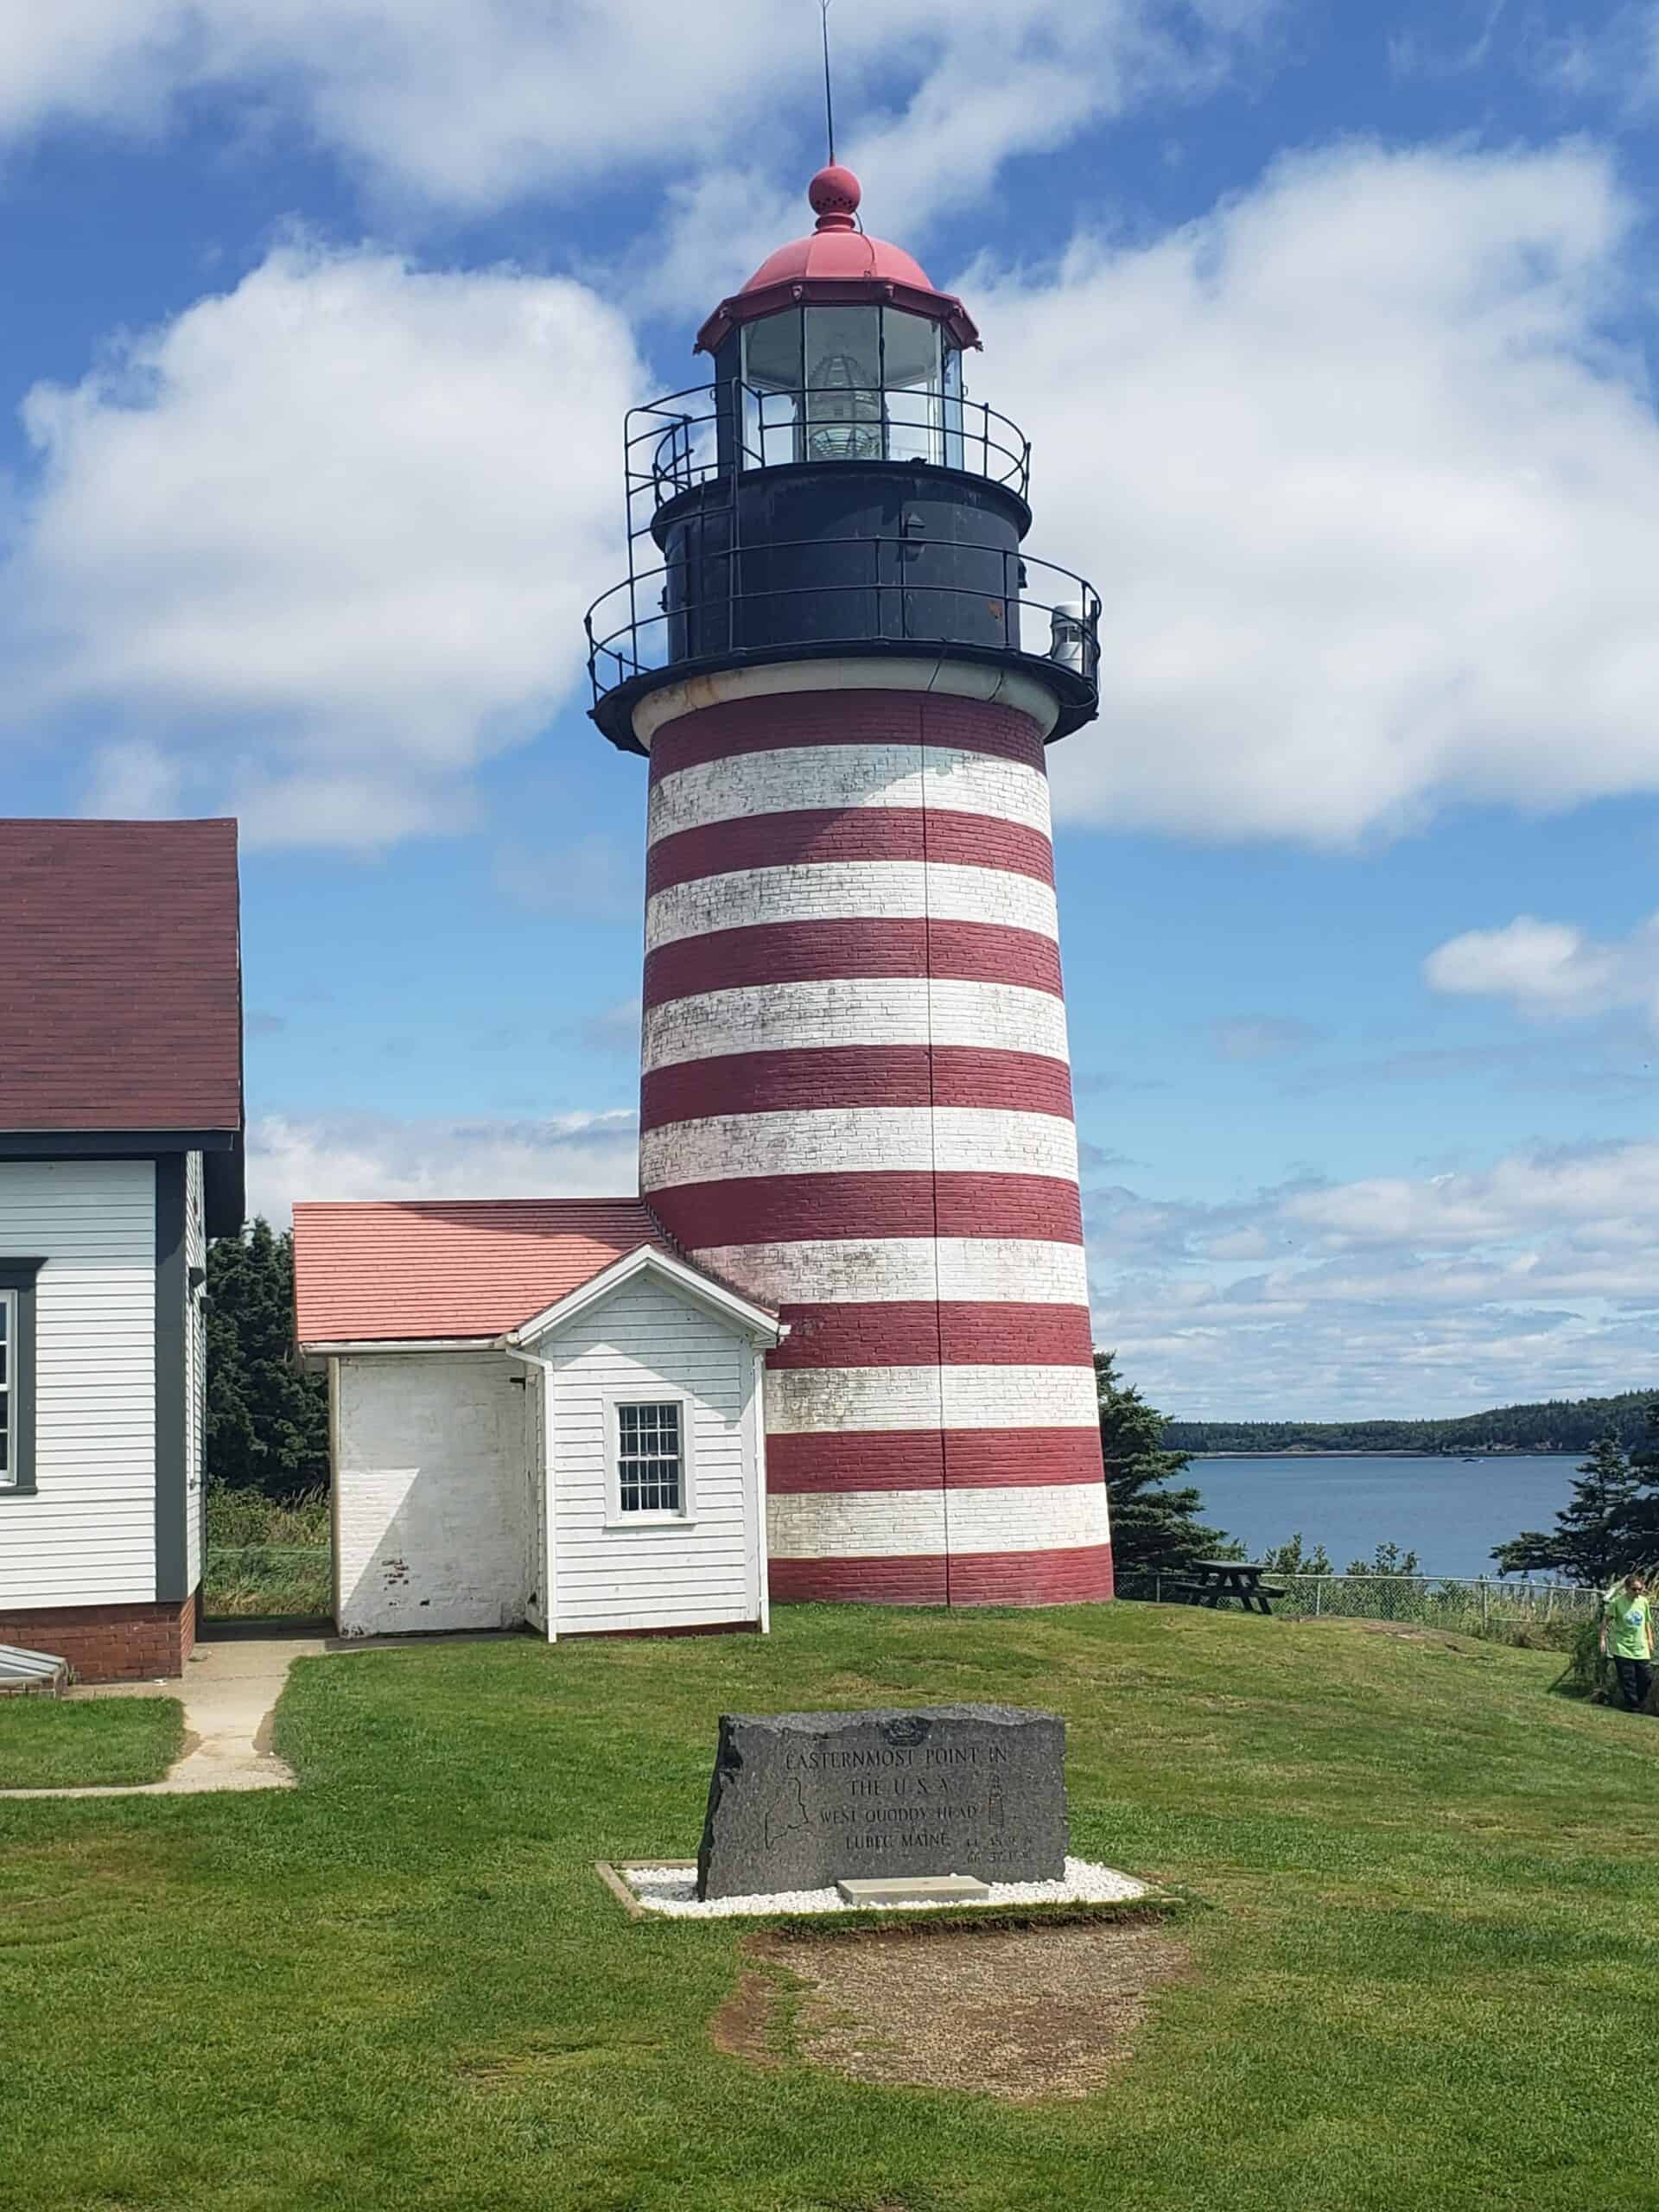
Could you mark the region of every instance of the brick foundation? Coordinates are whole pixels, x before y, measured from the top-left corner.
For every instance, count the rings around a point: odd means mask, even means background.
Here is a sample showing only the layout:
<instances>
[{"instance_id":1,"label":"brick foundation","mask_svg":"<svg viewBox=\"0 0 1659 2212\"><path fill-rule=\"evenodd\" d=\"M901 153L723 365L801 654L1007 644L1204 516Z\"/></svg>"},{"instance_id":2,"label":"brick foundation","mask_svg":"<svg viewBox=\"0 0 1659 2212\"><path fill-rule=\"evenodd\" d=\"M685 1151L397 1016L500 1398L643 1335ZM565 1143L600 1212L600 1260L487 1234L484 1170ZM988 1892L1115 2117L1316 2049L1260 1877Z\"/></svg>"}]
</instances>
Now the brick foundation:
<instances>
[{"instance_id":1,"label":"brick foundation","mask_svg":"<svg viewBox=\"0 0 1659 2212\"><path fill-rule=\"evenodd\" d=\"M25 1610L0 1613L0 1642L66 1658L80 1681L95 1683L170 1678L181 1675L193 1649L199 1629L200 1594L181 1603L112 1605Z\"/></svg>"}]
</instances>

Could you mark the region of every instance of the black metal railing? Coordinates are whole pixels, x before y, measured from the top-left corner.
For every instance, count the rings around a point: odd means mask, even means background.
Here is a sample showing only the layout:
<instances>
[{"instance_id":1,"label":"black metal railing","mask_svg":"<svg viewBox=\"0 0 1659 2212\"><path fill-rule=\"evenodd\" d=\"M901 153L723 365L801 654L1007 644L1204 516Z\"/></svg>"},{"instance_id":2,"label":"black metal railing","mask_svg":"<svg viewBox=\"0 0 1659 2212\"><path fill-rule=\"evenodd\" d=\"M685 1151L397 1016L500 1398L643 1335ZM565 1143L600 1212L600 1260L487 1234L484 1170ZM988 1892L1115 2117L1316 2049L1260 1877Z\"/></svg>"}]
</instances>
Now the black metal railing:
<instances>
[{"instance_id":1,"label":"black metal railing","mask_svg":"<svg viewBox=\"0 0 1659 2212\"><path fill-rule=\"evenodd\" d=\"M1025 497L1029 486L1030 442L1016 424L992 407L949 393L912 387L828 387L776 392L739 382L693 387L630 410L624 435L629 509L643 496L653 509L725 473L805 462L887 461L939 467L976 475Z\"/></svg>"},{"instance_id":2,"label":"black metal railing","mask_svg":"<svg viewBox=\"0 0 1659 2212\"><path fill-rule=\"evenodd\" d=\"M697 552L630 576L594 601L585 620L594 705L626 683L685 664L907 645L927 650L1013 654L1061 670L1092 695L1096 684L1101 601L1091 584L1074 572L1002 545L961 543L907 535L799 540Z\"/></svg>"}]
</instances>

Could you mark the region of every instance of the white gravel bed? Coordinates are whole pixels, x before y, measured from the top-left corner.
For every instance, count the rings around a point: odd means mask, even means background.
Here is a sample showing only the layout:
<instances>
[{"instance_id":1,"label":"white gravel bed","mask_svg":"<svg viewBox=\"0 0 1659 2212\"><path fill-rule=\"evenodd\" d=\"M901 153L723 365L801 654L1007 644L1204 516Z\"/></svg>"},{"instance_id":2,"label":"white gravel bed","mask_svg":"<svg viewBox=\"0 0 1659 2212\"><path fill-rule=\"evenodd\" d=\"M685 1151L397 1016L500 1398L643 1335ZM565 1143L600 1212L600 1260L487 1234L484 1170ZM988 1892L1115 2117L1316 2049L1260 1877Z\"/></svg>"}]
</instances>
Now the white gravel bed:
<instances>
[{"instance_id":1,"label":"white gravel bed","mask_svg":"<svg viewBox=\"0 0 1659 2212\"><path fill-rule=\"evenodd\" d=\"M631 1864L618 1870L644 1909L669 1916L703 1918L788 1914L829 1915L867 1909L847 1904L834 1887L749 1895L703 1902L696 1897L696 1868ZM1103 1865L1068 1857L1063 1880L992 1884L988 1897L966 1905L958 1901L938 1900L880 1907L883 1911L911 1912L991 1910L1033 1904L1128 1901L1147 1894L1147 1884Z\"/></svg>"}]
</instances>

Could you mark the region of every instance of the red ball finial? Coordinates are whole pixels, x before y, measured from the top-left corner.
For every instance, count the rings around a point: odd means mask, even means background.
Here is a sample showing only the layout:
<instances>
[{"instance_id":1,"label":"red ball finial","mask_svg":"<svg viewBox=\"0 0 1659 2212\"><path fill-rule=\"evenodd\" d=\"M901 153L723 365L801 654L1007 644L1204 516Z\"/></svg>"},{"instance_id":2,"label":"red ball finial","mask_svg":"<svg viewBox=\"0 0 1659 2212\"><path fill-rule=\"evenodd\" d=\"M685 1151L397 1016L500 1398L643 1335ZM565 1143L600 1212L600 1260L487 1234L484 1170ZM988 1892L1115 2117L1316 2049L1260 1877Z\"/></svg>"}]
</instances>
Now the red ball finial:
<instances>
[{"instance_id":1,"label":"red ball finial","mask_svg":"<svg viewBox=\"0 0 1659 2212\"><path fill-rule=\"evenodd\" d=\"M820 170L810 181L808 195L810 204L818 219L817 229L851 229L862 194L857 176L846 166L833 164Z\"/></svg>"}]
</instances>

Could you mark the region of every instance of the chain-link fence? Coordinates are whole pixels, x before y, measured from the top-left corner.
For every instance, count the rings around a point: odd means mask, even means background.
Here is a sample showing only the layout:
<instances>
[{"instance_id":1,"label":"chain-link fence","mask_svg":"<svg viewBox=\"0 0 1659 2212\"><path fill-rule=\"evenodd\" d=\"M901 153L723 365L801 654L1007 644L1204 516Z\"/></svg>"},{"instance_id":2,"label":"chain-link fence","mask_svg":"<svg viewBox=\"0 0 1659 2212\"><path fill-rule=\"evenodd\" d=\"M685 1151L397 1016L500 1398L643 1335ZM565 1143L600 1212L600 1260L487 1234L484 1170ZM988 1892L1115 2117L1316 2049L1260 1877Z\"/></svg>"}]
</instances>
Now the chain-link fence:
<instances>
[{"instance_id":1,"label":"chain-link fence","mask_svg":"<svg viewBox=\"0 0 1659 2212\"><path fill-rule=\"evenodd\" d=\"M1274 1573L1266 1575L1266 1583L1285 1592L1272 1600L1274 1613L1294 1618L1331 1618L1401 1621L1468 1631L1505 1623L1531 1625L1567 1624L1595 1616L1599 1594L1592 1589L1557 1582L1508 1581L1496 1578L1459 1578L1393 1575L1313 1575ZM1166 1581L1173 1591L1186 1577L1174 1574L1146 1578L1142 1587L1124 1589L1121 1594L1163 1601Z\"/></svg>"}]
</instances>

